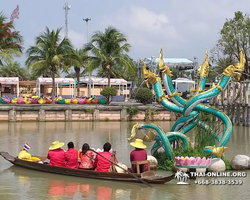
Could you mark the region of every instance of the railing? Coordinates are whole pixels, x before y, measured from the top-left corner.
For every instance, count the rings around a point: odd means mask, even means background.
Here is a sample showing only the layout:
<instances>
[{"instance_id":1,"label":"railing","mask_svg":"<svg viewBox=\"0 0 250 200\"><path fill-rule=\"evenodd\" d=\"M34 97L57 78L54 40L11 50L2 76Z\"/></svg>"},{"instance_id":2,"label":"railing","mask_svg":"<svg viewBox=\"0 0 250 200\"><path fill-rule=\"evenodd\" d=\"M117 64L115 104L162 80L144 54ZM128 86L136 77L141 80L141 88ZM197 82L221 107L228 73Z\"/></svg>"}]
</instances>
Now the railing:
<instances>
[{"instance_id":1,"label":"railing","mask_svg":"<svg viewBox=\"0 0 250 200\"><path fill-rule=\"evenodd\" d=\"M234 125L238 125L249 126L250 124L250 104L249 100L250 96L249 87L249 81L244 81L239 83L235 82L230 82L227 87L221 94L221 95L214 98L210 101L210 105L214 106L219 109L223 111L229 116L231 120Z\"/></svg>"}]
</instances>

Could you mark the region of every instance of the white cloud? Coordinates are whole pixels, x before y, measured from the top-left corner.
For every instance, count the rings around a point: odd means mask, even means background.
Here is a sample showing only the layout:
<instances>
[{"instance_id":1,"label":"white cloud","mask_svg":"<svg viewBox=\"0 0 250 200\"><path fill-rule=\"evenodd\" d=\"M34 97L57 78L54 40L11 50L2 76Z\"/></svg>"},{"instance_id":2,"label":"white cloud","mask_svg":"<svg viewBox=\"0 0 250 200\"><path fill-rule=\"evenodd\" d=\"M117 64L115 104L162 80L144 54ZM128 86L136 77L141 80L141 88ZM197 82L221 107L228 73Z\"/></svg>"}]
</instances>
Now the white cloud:
<instances>
[{"instance_id":1,"label":"white cloud","mask_svg":"<svg viewBox=\"0 0 250 200\"><path fill-rule=\"evenodd\" d=\"M68 37L70 41L71 41L75 48L82 48L84 44L85 44L87 39L85 34L79 33L73 30L69 30L68 33ZM63 38L65 35L65 31L63 30L62 29L61 37Z\"/></svg>"},{"instance_id":2,"label":"white cloud","mask_svg":"<svg viewBox=\"0 0 250 200\"><path fill-rule=\"evenodd\" d=\"M142 58L147 57L153 55L157 55L160 50L162 46L166 51L172 49L177 45L185 44L185 40L177 32L174 24L172 24L168 17L165 13L158 13L146 8L142 7L134 6L130 6L129 10L123 10L118 12L113 15L115 16L110 16L104 20L103 25L106 27L111 24L126 34L130 44L132 45L131 54L136 55L137 58Z\"/></svg>"}]
</instances>

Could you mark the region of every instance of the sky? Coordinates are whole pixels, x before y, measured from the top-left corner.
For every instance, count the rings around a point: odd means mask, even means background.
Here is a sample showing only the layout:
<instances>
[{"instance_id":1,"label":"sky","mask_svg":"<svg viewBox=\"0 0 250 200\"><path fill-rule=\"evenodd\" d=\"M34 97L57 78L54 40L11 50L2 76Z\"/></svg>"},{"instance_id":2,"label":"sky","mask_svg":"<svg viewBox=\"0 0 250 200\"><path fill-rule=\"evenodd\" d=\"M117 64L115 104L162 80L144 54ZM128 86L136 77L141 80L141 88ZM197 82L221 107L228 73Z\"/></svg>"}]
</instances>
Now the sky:
<instances>
[{"instance_id":1,"label":"sky","mask_svg":"<svg viewBox=\"0 0 250 200\"><path fill-rule=\"evenodd\" d=\"M46 26L51 29L62 28L62 38L65 34L65 11L63 8L64 3L68 3L72 6L68 14L68 21L69 27L68 32L69 38L72 42L75 48L81 48L87 41L87 26L83 18L92 18L88 23L88 39L96 31L104 31L108 26L112 26L118 29L125 34L132 47L129 55L135 60L147 58L153 56L159 56L160 48L163 48L164 57L171 58L188 58L192 60L196 56L200 64L204 61L206 48L210 52L215 45L219 37L219 33L226 19L234 18L234 12L239 11L246 13L248 8L250 8L250 1L244 0L239 1L231 0L167 0L169 1L157 0L152 1L146 0L127 0L123 1L117 0L70 0L66 1L58 0L5 0L1 5L0 11L4 13L6 17L10 17L13 10L19 5L20 14L19 19L15 19L14 23L16 28L24 38L24 52L29 46L34 45L35 37L44 31ZM26 54L17 60L23 65L26 59Z\"/></svg>"}]
</instances>

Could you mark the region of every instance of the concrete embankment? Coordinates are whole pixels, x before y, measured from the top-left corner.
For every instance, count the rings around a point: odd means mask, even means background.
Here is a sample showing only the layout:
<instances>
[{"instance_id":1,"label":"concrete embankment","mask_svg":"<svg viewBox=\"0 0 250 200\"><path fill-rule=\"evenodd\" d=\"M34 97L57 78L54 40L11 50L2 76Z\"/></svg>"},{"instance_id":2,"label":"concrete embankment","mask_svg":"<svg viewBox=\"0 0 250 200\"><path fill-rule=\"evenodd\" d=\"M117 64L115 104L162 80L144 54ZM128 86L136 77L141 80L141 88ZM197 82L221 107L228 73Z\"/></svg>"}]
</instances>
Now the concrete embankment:
<instances>
[{"instance_id":1,"label":"concrete embankment","mask_svg":"<svg viewBox=\"0 0 250 200\"><path fill-rule=\"evenodd\" d=\"M22 105L14 104L4 105L0 105L0 121L123 121L136 120L140 121L147 120L153 120L157 121L164 120L168 121L172 120L176 120L175 114L167 110L159 104L155 104L144 105L136 103L113 103L109 105L90 104L76 105L73 104L65 105L35 104L26 104Z\"/></svg>"}]
</instances>

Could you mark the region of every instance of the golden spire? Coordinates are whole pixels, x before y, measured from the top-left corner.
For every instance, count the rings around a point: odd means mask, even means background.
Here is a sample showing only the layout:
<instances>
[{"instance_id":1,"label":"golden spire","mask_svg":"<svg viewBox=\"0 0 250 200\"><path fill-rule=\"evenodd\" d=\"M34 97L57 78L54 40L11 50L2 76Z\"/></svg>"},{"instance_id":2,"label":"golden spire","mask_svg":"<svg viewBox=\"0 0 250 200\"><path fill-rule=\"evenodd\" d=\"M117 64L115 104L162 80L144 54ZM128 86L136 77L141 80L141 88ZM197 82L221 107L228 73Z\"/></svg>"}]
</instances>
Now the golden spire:
<instances>
[{"instance_id":1,"label":"golden spire","mask_svg":"<svg viewBox=\"0 0 250 200\"><path fill-rule=\"evenodd\" d=\"M163 57L163 50L161 46L161 48L159 58L159 62L158 66L159 68L164 66Z\"/></svg>"},{"instance_id":2,"label":"golden spire","mask_svg":"<svg viewBox=\"0 0 250 200\"><path fill-rule=\"evenodd\" d=\"M191 85L190 92L196 92L196 89L192 86Z\"/></svg>"}]
</instances>

